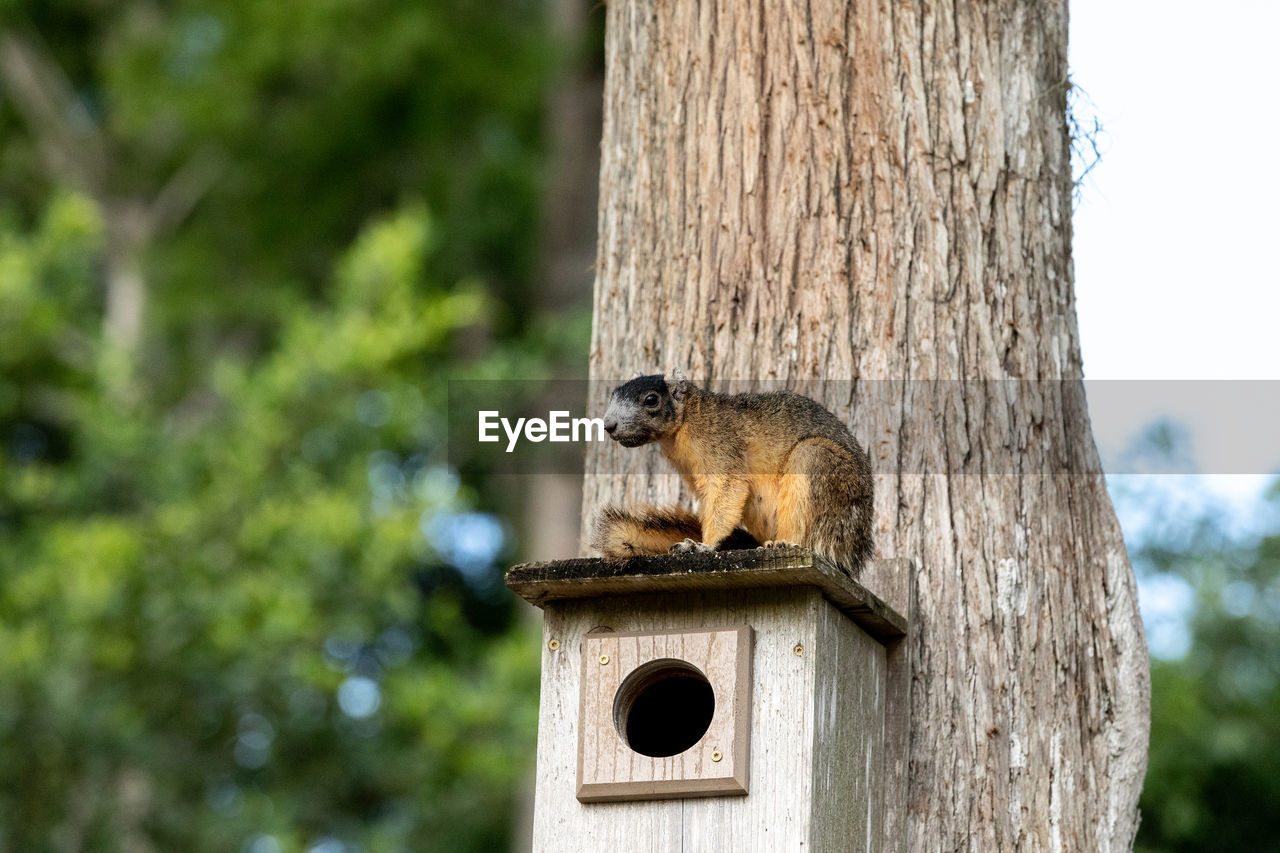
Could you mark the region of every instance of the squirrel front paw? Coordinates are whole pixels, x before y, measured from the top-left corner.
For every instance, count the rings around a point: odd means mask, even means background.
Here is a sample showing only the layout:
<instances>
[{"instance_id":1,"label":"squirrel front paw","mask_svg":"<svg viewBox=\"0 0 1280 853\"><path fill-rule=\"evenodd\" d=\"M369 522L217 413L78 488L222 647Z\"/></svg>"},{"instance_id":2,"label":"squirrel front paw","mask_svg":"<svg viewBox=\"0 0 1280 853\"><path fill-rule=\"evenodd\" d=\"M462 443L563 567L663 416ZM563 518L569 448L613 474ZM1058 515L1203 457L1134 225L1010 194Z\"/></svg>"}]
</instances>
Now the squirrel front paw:
<instances>
[{"instance_id":1,"label":"squirrel front paw","mask_svg":"<svg viewBox=\"0 0 1280 853\"><path fill-rule=\"evenodd\" d=\"M669 550L670 553L682 553L709 552L713 550L712 547L691 538L687 538L681 542L672 545Z\"/></svg>"},{"instance_id":2,"label":"squirrel front paw","mask_svg":"<svg viewBox=\"0 0 1280 853\"><path fill-rule=\"evenodd\" d=\"M789 542L784 540L768 540L759 547L770 549L775 548L783 548L796 547L796 543Z\"/></svg>"}]
</instances>

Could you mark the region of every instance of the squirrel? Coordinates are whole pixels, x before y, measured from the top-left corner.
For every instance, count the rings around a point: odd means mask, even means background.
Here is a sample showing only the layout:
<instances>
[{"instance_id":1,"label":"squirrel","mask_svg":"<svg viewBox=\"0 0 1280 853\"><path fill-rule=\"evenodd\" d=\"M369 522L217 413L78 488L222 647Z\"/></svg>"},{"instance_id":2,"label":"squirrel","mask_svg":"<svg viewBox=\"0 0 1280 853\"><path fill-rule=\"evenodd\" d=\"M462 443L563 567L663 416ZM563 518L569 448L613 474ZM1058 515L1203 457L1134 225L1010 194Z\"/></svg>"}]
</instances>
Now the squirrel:
<instances>
[{"instance_id":1,"label":"squirrel","mask_svg":"<svg viewBox=\"0 0 1280 853\"><path fill-rule=\"evenodd\" d=\"M698 499L700 514L677 508L642 507L632 510L607 505L595 520L591 545L608 560L638 555L797 544L809 548L853 574L872 553L872 479L869 457L837 416L809 398L788 391L721 395L693 385L678 368L669 376L643 375L614 388L603 421L607 435L625 447L637 447L654 441Z\"/></svg>"}]
</instances>

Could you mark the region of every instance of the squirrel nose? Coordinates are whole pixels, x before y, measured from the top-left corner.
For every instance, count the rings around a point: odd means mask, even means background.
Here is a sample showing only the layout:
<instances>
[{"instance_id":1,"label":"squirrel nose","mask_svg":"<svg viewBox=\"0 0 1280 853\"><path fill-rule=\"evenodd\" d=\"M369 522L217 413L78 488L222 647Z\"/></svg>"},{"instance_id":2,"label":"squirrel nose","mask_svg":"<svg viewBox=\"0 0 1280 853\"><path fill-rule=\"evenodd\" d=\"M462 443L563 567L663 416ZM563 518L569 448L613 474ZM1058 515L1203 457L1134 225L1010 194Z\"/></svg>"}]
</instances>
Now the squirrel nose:
<instances>
[{"instance_id":1,"label":"squirrel nose","mask_svg":"<svg viewBox=\"0 0 1280 853\"><path fill-rule=\"evenodd\" d=\"M611 435L614 433L618 426L618 421L610 419L604 423L604 428L607 433Z\"/></svg>"}]
</instances>

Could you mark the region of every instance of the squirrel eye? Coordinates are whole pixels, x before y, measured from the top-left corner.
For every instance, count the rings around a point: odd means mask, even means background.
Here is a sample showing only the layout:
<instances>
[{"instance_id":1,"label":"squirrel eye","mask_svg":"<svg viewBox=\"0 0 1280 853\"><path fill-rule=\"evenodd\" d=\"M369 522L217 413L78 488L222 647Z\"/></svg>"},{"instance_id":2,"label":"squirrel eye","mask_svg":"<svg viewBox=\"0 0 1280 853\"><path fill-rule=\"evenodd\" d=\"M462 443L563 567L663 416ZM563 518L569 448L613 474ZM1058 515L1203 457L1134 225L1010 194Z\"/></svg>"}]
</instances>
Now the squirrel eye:
<instances>
[{"instance_id":1,"label":"squirrel eye","mask_svg":"<svg viewBox=\"0 0 1280 853\"><path fill-rule=\"evenodd\" d=\"M643 404L647 406L655 406L658 402L658 396L654 393L651 392L644 397Z\"/></svg>"}]
</instances>

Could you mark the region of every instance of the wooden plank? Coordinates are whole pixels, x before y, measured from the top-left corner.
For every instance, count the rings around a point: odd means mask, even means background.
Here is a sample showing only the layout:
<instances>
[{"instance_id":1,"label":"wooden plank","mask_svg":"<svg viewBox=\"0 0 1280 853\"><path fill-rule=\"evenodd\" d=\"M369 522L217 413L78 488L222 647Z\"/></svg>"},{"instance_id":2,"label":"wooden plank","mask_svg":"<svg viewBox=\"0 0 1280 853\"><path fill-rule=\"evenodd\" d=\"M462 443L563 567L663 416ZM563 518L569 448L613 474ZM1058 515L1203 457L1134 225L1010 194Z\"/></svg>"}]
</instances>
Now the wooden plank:
<instances>
[{"instance_id":1,"label":"wooden plank","mask_svg":"<svg viewBox=\"0 0 1280 853\"><path fill-rule=\"evenodd\" d=\"M908 848L907 818L911 685L911 636L892 641L886 645L883 763L881 789L883 793L883 842L880 848L885 853L904 853Z\"/></svg>"},{"instance_id":2,"label":"wooden plank","mask_svg":"<svg viewBox=\"0 0 1280 853\"><path fill-rule=\"evenodd\" d=\"M809 849L815 851L890 850L882 841L883 824L883 769L886 658L885 647L859 629L834 608L826 607L818 613L817 642L812 651L816 673L814 726L813 811Z\"/></svg>"},{"instance_id":3,"label":"wooden plank","mask_svg":"<svg viewBox=\"0 0 1280 853\"><path fill-rule=\"evenodd\" d=\"M885 643L906 635L907 621L901 613L829 561L804 548L792 547L634 557L627 560L578 559L520 564L507 572L506 586L540 608L550 601L650 592L691 592L715 589L810 586L818 588L828 600L872 636ZM903 561L883 561L885 570L897 578L910 569Z\"/></svg>"},{"instance_id":4,"label":"wooden plank","mask_svg":"<svg viewBox=\"0 0 1280 853\"><path fill-rule=\"evenodd\" d=\"M832 609L815 588L719 590L676 594L647 594L556 601L545 609L533 850L549 853L662 853L680 851L755 853L812 849L812 790L815 766L838 757L815 750L815 690L817 665L825 660L817 631L819 612ZM686 799L581 804L576 797L581 679L587 636L598 636L601 628L619 632L716 629L729 625L751 625L755 636L752 652L750 795Z\"/></svg>"},{"instance_id":5,"label":"wooden plank","mask_svg":"<svg viewBox=\"0 0 1280 853\"><path fill-rule=\"evenodd\" d=\"M581 803L734 794L747 794L749 781L751 665L752 628L745 626L709 631L672 630L635 632L597 632L586 637L583 659L577 796ZM657 661L674 660L690 665L703 675L714 694L712 717L704 735L689 749L662 758L636 753L622 738L615 717L615 698L631 674ZM690 708L666 707L663 716L669 726Z\"/></svg>"}]
</instances>

